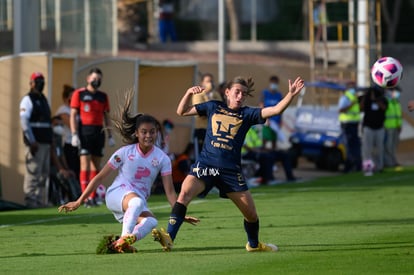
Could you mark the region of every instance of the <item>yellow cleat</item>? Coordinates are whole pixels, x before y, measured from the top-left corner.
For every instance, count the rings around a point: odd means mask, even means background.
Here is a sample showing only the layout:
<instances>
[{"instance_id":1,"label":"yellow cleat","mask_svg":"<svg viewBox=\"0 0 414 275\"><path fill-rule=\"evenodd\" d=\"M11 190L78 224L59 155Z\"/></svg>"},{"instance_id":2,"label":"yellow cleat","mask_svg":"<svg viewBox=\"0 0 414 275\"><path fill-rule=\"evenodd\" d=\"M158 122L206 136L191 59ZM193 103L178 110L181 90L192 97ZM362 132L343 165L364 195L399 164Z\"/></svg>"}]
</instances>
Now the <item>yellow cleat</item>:
<instances>
[{"instance_id":1,"label":"yellow cleat","mask_svg":"<svg viewBox=\"0 0 414 275\"><path fill-rule=\"evenodd\" d=\"M171 251L171 250L173 246L173 242L169 234L162 228L159 230L155 228L152 231L152 236L154 237L154 241L159 241L164 251Z\"/></svg>"},{"instance_id":2,"label":"yellow cleat","mask_svg":"<svg viewBox=\"0 0 414 275\"><path fill-rule=\"evenodd\" d=\"M249 252L274 252L278 251L278 247L276 245L272 244L267 244L260 242L256 248L252 248L248 242L246 245L246 250Z\"/></svg>"},{"instance_id":3,"label":"yellow cleat","mask_svg":"<svg viewBox=\"0 0 414 275\"><path fill-rule=\"evenodd\" d=\"M131 251L133 250L137 250L132 246L131 245L136 242L136 236L132 234L128 234L128 235L121 236L118 240L114 241L112 245L113 250L114 250L119 253L126 253L124 252L131 253L135 253Z\"/></svg>"}]
</instances>

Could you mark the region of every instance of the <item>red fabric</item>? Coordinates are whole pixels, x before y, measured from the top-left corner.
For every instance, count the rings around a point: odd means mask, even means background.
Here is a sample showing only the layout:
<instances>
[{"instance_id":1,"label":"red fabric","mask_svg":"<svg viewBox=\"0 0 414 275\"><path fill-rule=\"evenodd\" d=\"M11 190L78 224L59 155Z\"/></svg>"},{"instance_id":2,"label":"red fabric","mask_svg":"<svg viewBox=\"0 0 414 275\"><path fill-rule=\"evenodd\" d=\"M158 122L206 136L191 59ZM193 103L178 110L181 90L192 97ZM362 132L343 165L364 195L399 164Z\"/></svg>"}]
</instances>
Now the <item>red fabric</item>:
<instances>
[{"instance_id":1,"label":"red fabric","mask_svg":"<svg viewBox=\"0 0 414 275\"><path fill-rule=\"evenodd\" d=\"M189 160L189 156L185 154L182 154L176 158L173 162L172 167L172 172L173 182L175 183L179 183L183 182L188 173L189 172L184 172L179 169L179 164L181 161L185 161Z\"/></svg>"},{"instance_id":2,"label":"red fabric","mask_svg":"<svg viewBox=\"0 0 414 275\"><path fill-rule=\"evenodd\" d=\"M90 170L92 171L89 171L89 183L98 173L98 171L94 170ZM96 193L94 190L89 197L91 198L95 198L96 197Z\"/></svg>"},{"instance_id":3,"label":"red fabric","mask_svg":"<svg viewBox=\"0 0 414 275\"><path fill-rule=\"evenodd\" d=\"M44 78L43 74L39 72L36 72L32 73L32 74L30 78L31 81L33 81L38 78Z\"/></svg>"},{"instance_id":4,"label":"red fabric","mask_svg":"<svg viewBox=\"0 0 414 275\"><path fill-rule=\"evenodd\" d=\"M80 182L82 193L83 193L87 186L89 182L89 171L80 171Z\"/></svg>"},{"instance_id":5,"label":"red fabric","mask_svg":"<svg viewBox=\"0 0 414 275\"><path fill-rule=\"evenodd\" d=\"M85 88L75 90L71 98L71 103L70 107L78 109L80 120L82 125L99 126L103 126L104 120L104 113L109 111L109 101L106 94L100 91L97 91L93 93L89 92L89 93L93 98L89 101L83 101L81 97L82 97L81 93L88 93ZM103 98L105 100L97 100L97 97Z\"/></svg>"}]
</instances>

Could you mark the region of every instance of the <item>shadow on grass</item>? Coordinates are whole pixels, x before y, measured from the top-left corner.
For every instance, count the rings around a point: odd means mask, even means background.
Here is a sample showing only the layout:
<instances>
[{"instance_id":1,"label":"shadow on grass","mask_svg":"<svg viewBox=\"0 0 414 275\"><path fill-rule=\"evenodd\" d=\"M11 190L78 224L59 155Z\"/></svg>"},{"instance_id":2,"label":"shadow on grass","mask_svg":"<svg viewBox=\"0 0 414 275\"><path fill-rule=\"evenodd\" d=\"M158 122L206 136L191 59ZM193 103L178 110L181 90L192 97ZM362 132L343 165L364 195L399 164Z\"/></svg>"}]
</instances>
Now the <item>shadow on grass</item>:
<instances>
[{"instance_id":1,"label":"shadow on grass","mask_svg":"<svg viewBox=\"0 0 414 275\"><path fill-rule=\"evenodd\" d=\"M23 253L16 255L14 255L0 256L0 259L6 259L19 258L38 257L44 257L42 256L49 257L59 257L74 256L78 256L82 255L87 256L85 255L97 254L93 252L91 253L84 253L74 252L72 253L53 254L43 253Z\"/></svg>"},{"instance_id":2,"label":"shadow on grass","mask_svg":"<svg viewBox=\"0 0 414 275\"><path fill-rule=\"evenodd\" d=\"M160 247L156 249L151 249L139 250L135 255L151 253L155 253L159 254L161 253L172 254L175 252L179 253L180 252L201 252L199 253L205 252L212 252L216 251L218 252L222 251L224 253L216 253L219 255L228 253L230 251L243 251L244 248L239 246L218 246L216 247L191 247L175 248L170 252L164 252ZM81 253L77 252L69 253L60 253L56 254L40 253L23 253L16 255L0 256L0 259L26 258L31 257L60 257L75 256L77 257L82 255L83 256L97 255L93 250L89 253L85 252ZM97 256L115 255L119 255L117 254L101 254ZM125 253L125 255L129 255L131 253ZM209 253L209 255L214 255L211 253Z\"/></svg>"},{"instance_id":3,"label":"shadow on grass","mask_svg":"<svg viewBox=\"0 0 414 275\"><path fill-rule=\"evenodd\" d=\"M364 220L340 221L321 223L306 224L288 225L263 225L260 227L267 228L290 228L307 227L330 226L351 225L363 225L367 226L376 225L395 225L410 224L414 224L414 218L405 218L401 219L391 219L369 220Z\"/></svg>"},{"instance_id":4,"label":"shadow on grass","mask_svg":"<svg viewBox=\"0 0 414 275\"><path fill-rule=\"evenodd\" d=\"M339 244L310 244L288 245L281 245L283 250L283 247L288 248L295 248L293 249L287 249L290 251L315 252L336 251L347 251L370 250L374 250L393 249L410 248L414 248L414 244L411 242L377 242L375 243L361 243Z\"/></svg>"},{"instance_id":5,"label":"shadow on grass","mask_svg":"<svg viewBox=\"0 0 414 275\"><path fill-rule=\"evenodd\" d=\"M238 246L220 246L200 247L184 247L180 248L175 246L171 252L165 252L159 249L154 249L138 251L139 254L139 252L148 253L157 253L162 252L166 253L183 252L194 252L213 251L223 251L223 253L227 253L230 250L236 250L241 251L239 250L244 250L244 247Z\"/></svg>"}]
</instances>

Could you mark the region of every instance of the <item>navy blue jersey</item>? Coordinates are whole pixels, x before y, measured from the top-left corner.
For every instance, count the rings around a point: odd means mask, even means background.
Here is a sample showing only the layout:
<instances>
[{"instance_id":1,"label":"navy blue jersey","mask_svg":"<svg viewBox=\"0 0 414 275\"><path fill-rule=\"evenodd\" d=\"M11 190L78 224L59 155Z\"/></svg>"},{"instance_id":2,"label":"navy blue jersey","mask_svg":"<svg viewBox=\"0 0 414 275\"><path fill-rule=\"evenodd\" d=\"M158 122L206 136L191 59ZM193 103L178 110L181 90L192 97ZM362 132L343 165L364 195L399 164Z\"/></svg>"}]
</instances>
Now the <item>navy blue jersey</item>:
<instances>
[{"instance_id":1,"label":"navy blue jersey","mask_svg":"<svg viewBox=\"0 0 414 275\"><path fill-rule=\"evenodd\" d=\"M209 101L207 102L195 105L196 110L200 116L207 116L208 121L206 134L202 151L200 154L198 161L211 167L215 167L239 170L241 161L241 149L243 145L246 134L252 125L261 124L265 122L261 115L261 108L243 107L236 111L228 108L225 103L218 101Z\"/></svg>"}]
</instances>

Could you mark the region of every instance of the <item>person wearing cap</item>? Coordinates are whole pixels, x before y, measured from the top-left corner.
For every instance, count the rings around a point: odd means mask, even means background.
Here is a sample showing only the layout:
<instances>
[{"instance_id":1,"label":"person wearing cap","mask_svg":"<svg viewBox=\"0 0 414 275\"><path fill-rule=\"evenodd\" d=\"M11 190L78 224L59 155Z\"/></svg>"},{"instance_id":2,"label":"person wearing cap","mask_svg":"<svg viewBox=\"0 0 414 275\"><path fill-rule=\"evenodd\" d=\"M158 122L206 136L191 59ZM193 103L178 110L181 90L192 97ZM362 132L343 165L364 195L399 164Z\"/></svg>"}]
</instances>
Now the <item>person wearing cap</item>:
<instances>
[{"instance_id":1,"label":"person wearing cap","mask_svg":"<svg viewBox=\"0 0 414 275\"><path fill-rule=\"evenodd\" d=\"M51 113L49 103L43 93L45 82L44 76L38 72L34 72L30 78L30 91L21 99L20 106L20 121L23 134L24 143L26 147L25 158L26 172L24 178L24 185L23 185L25 205L29 208L38 208L46 206L45 197L45 190L46 182L49 176L50 164L50 151L53 135L51 125Z\"/></svg>"},{"instance_id":2,"label":"person wearing cap","mask_svg":"<svg viewBox=\"0 0 414 275\"><path fill-rule=\"evenodd\" d=\"M105 141L104 124L107 132L109 146L113 147L115 144L110 127L109 110L109 102L107 94L99 89L102 81L102 71L98 68L92 68L89 72L86 79L87 85L74 91L72 95L70 105L71 109L70 118L70 125L72 136L72 146L79 147L80 161L80 182L82 193L89 183L98 173L100 169L100 163L103 156ZM92 192L90 197L84 204L88 207L96 205L95 199L96 193Z\"/></svg>"}]
</instances>

